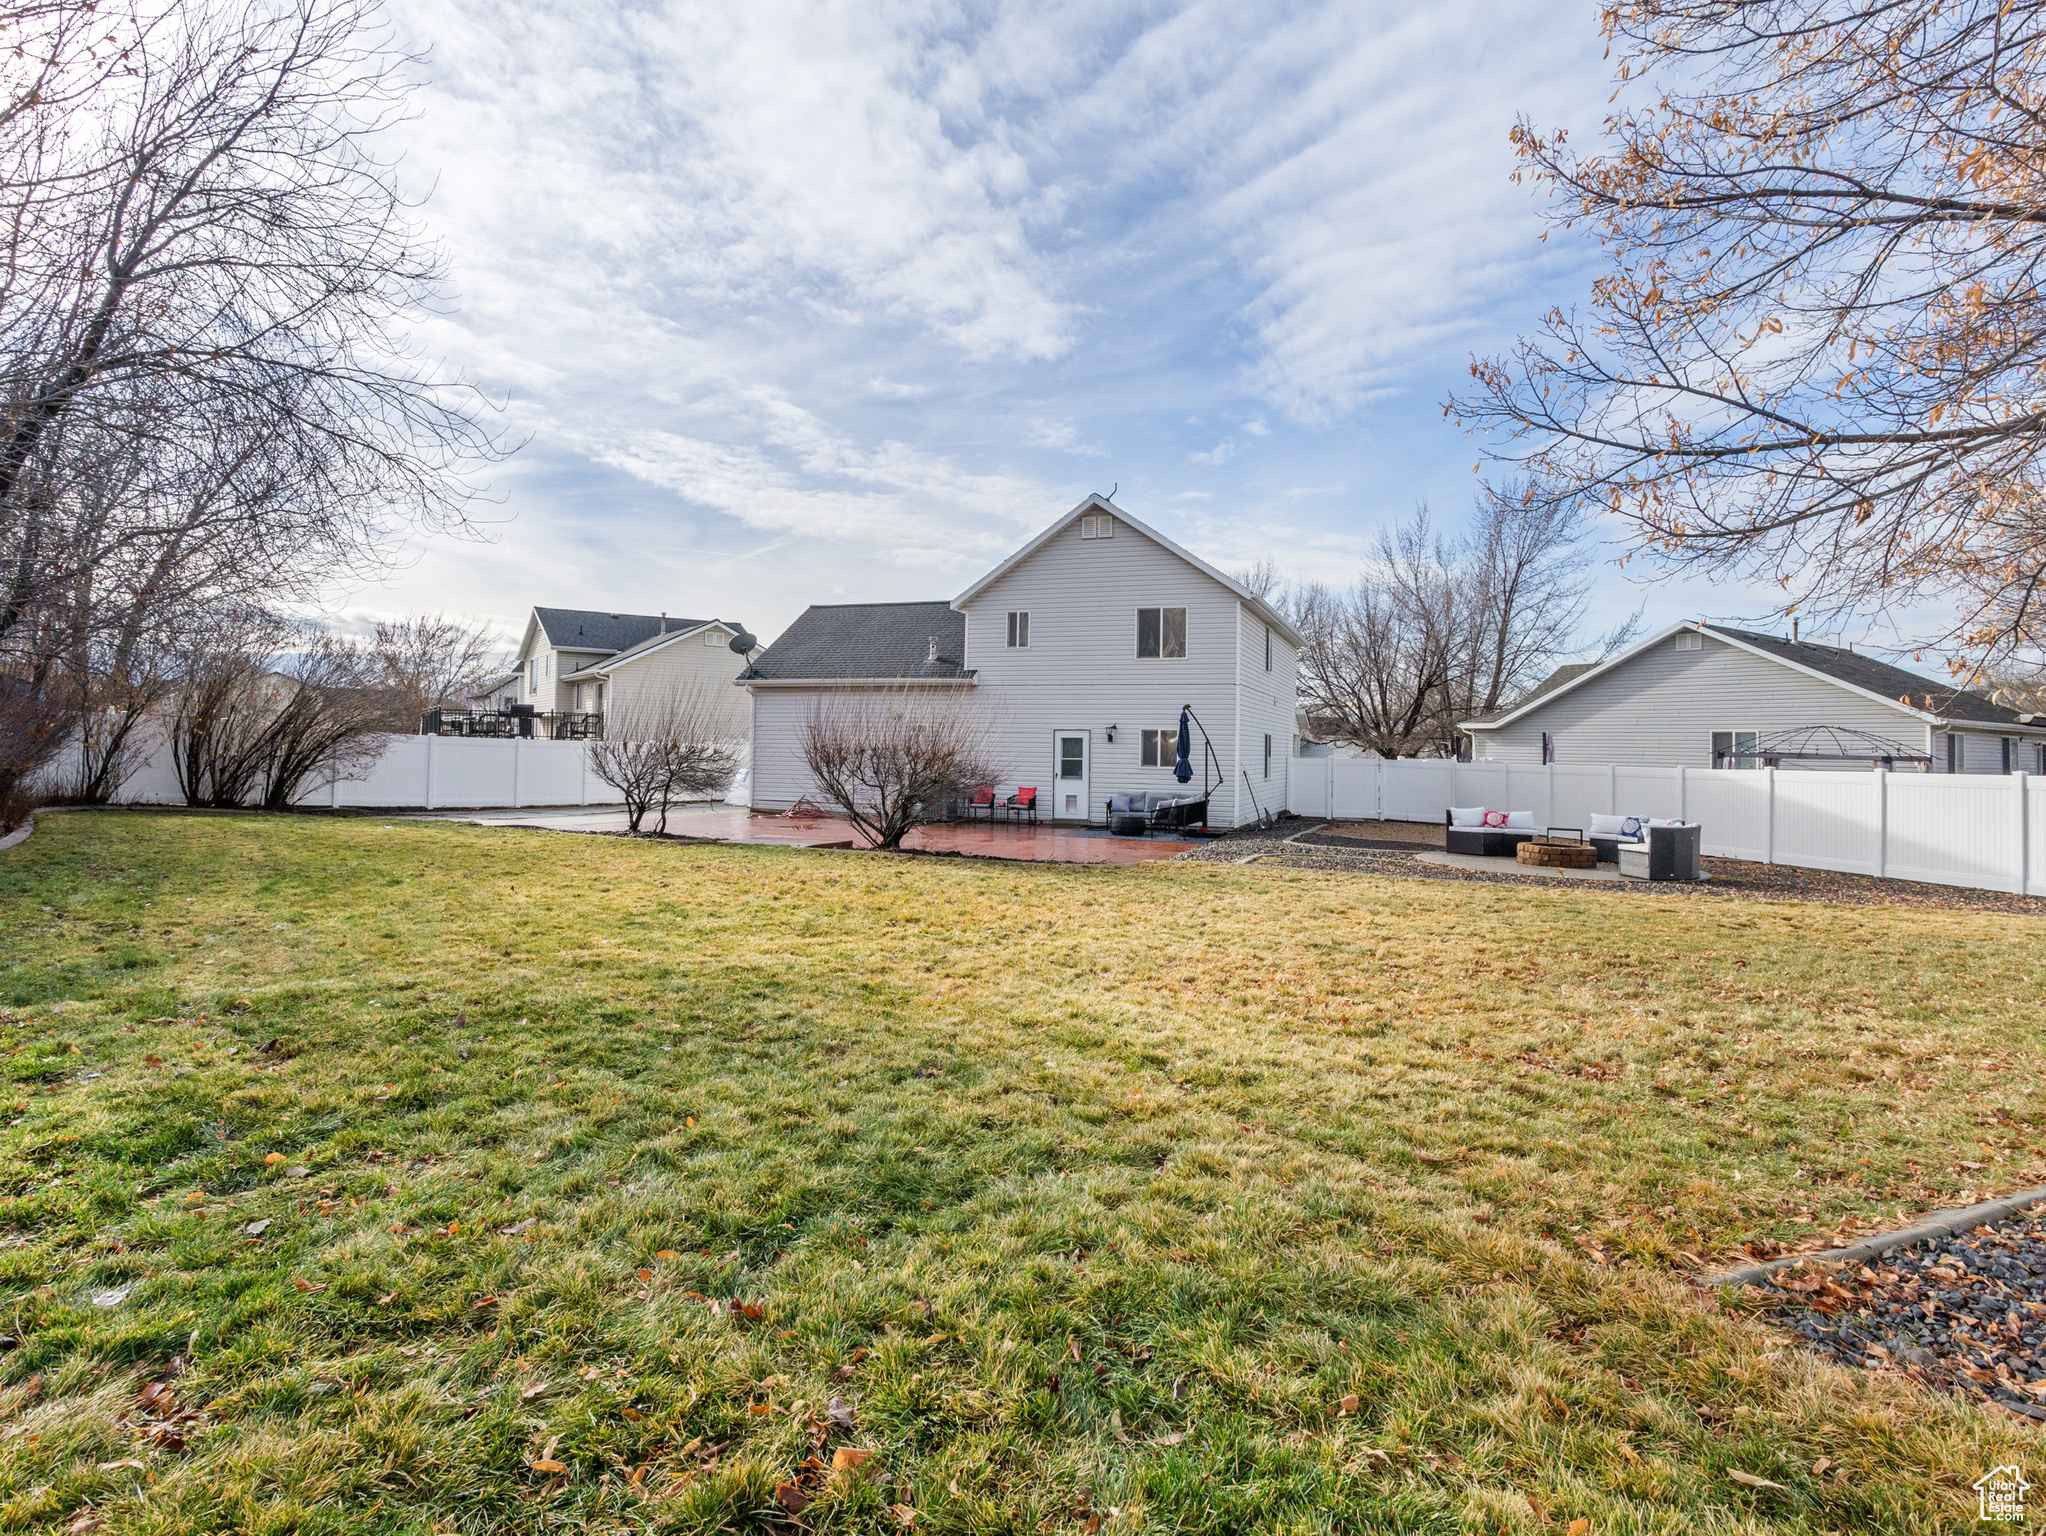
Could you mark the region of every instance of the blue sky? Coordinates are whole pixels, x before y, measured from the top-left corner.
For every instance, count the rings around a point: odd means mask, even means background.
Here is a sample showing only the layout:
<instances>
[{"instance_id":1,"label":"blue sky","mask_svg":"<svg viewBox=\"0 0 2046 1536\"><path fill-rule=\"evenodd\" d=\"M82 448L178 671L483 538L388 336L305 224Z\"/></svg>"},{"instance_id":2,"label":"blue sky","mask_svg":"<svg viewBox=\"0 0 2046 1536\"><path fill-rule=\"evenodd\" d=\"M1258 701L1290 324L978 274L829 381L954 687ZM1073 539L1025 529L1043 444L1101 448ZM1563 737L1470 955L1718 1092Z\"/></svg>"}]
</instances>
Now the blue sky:
<instances>
[{"instance_id":1,"label":"blue sky","mask_svg":"<svg viewBox=\"0 0 2046 1536\"><path fill-rule=\"evenodd\" d=\"M405 43L430 55L403 166L454 269L453 306L424 329L423 345L505 402L504 426L527 446L492 476L500 499L486 540L426 540L390 581L335 595L353 617L438 609L515 625L534 603L734 617L770 638L808 603L949 597L1087 492L1119 486L1118 502L1222 566L1271 557L1289 579L1351 580L1377 529L1425 499L1452 524L1469 510L1479 449L1441 414L1470 361L1587 284L1589 249L1540 235L1536 202L1512 182L1508 131L1518 111L1589 134L1612 90L1593 5L1177 4L571 0L538 8L492 0L419 0L397 17ZM1693 584L1650 589L1607 567L1588 627L1649 602L1649 621L1766 614L1768 596Z\"/></svg>"}]
</instances>

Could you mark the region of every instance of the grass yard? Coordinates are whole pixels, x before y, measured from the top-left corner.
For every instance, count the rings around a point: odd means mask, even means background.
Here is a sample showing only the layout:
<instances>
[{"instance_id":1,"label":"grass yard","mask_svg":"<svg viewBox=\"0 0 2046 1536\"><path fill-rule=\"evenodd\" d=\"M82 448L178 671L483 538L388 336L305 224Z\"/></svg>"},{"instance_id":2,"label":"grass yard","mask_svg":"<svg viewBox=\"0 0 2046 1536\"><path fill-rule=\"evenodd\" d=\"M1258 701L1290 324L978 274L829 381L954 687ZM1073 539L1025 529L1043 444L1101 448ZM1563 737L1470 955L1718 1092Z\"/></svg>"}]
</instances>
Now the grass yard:
<instances>
[{"instance_id":1,"label":"grass yard","mask_svg":"<svg viewBox=\"0 0 2046 1536\"><path fill-rule=\"evenodd\" d=\"M1679 901L1212 866L1082 868L630 842L426 823L102 813L56 815L0 863L0 1030L12 1080L0 1150L0 1530L143 1533L407 1531L1428 1532L1926 1532L1973 1526L1972 1480L2001 1462L2040 1463L2038 1430L1884 1377L1834 1369L1680 1280L1693 1263L2042 1181L2042 921L1994 914Z\"/></svg>"}]
</instances>

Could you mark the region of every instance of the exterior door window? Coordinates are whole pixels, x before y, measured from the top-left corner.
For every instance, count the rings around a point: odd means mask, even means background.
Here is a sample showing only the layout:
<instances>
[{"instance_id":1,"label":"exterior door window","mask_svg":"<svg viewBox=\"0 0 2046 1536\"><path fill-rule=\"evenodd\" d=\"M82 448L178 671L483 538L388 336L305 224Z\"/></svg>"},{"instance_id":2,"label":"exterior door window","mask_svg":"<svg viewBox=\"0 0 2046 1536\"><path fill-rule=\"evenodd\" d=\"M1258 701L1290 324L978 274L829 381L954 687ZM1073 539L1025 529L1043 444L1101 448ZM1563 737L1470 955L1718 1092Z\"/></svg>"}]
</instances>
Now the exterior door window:
<instances>
[{"instance_id":1,"label":"exterior door window","mask_svg":"<svg viewBox=\"0 0 2046 1536\"><path fill-rule=\"evenodd\" d=\"M1714 731L1711 738L1713 766L1717 768L1753 769L1761 765L1755 754L1759 734L1754 731Z\"/></svg>"},{"instance_id":2,"label":"exterior door window","mask_svg":"<svg viewBox=\"0 0 2046 1536\"><path fill-rule=\"evenodd\" d=\"M1137 645L1136 654L1138 658L1184 658L1186 654L1186 609L1182 607L1137 608Z\"/></svg>"},{"instance_id":3,"label":"exterior door window","mask_svg":"<svg viewBox=\"0 0 2046 1536\"><path fill-rule=\"evenodd\" d=\"M1030 613L1026 611L1012 611L1007 614L1007 627L1006 644L1008 648L1029 648Z\"/></svg>"}]
</instances>

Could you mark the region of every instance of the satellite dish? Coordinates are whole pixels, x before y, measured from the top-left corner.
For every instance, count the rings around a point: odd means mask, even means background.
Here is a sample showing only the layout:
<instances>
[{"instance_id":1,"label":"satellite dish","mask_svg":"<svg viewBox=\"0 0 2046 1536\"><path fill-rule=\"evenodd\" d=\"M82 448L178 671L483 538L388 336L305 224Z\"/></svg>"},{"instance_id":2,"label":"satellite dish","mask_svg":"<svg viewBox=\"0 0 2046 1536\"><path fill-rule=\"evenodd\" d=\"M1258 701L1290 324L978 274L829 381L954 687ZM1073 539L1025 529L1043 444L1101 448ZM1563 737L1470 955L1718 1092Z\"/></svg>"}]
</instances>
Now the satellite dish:
<instances>
[{"instance_id":1,"label":"satellite dish","mask_svg":"<svg viewBox=\"0 0 2046 1536\"><path fill-rule=\"evenodd\" d=\"M758 644L757 637L741 629L729 640L729 649L736 654L743 656L748 654Z\"/></svg>"}]
</instances>

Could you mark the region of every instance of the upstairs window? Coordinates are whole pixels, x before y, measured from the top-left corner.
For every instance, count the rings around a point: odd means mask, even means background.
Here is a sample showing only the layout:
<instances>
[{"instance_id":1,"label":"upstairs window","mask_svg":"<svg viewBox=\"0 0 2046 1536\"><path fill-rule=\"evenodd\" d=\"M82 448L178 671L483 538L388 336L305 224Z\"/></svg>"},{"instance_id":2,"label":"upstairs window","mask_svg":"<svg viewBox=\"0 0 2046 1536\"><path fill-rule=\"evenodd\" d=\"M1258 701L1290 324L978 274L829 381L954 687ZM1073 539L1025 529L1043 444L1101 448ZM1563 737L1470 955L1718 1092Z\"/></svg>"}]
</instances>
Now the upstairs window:
<instances>
[{"instance_id":1,"label":"upstairs window","mask_svg":"<svg viewBox=\"0 0 2046 1536\"><path fill-rule=\"evenodd\" d=\"M1115 520L1112 516L1104 514L1088 514L1080 519L1081 538L1086 539L1105 539L1113 537Z\"/></svg>"},{"instance_id":2,"label":"upstairs window","mask_svg":"<svg viewBox=\"0 0 2046 1536\"><path fill-rule=\"evenodd\" d=\"M727 637L723 631L712 630L705 633L703 637L703 644L710 647L716 647L725 643Z\"/></svg>"},{"instance_id":3,"label":"upstairs window","mask_svg":"<svg viewBox=\"0 0 2046 1536\"><path fill-rule=\"evenodd\" d=\"M1141 733L1141 744L1140 767L1175 767L1177 760L1177 727L1158 730L1145 729Z\"/></svg>"},{"instance_id":4,"label":"upstairs window","mask_svg":"<svg viewBox=\"0 0 2046 1536\"><path fill-rule=\"evenodd\" d=\"M1137 637L1136 654L1138 658L1184 658L1186 654L1186 609L1182 607L1137 608Z\"/></svg>"},{"instance_id":5,"label":"upstairs window","mask_svg":"<svg viewBox=\"0 0 2046 1536\"><path fill-rule=\"evenodd\" d=\"M538 657L529 658L527 665L527 690L529 694L538 694L539 667Z\"/></svg>"},{"instance_id":6,"label":"upstairs window","mask_svg":"<svg viewBox=\"0 0 2046 1536\"><path fill-rule=\"evenodd\" d=\"M1264 630L1264 669L1268 672L1273 671L1273 639L1271 629L1267 625Z\"/></svg>"},{"instance_id":7,"label":"upstairs window","mask_svg":"<svg viewBox=\"0 0 2046 1536\"><path fill-rule=\"evenodd\" d=\"M1007 615L1006 648L1029 648L1030 613L1026 611L1009 611Z\"/></svg>"},{"instance_id":8,"label":"upstairs window","mask_svg":"<svg viewBox=\"0 0 2046 1536\"><path fill-rule=\"evenodd\" d=\"M1702 649L1702 636L1696 632L1685 632L1677 635L1674 644L1674 648L1679 651L1696 651Z\"/></svg>"}]
</instances>

